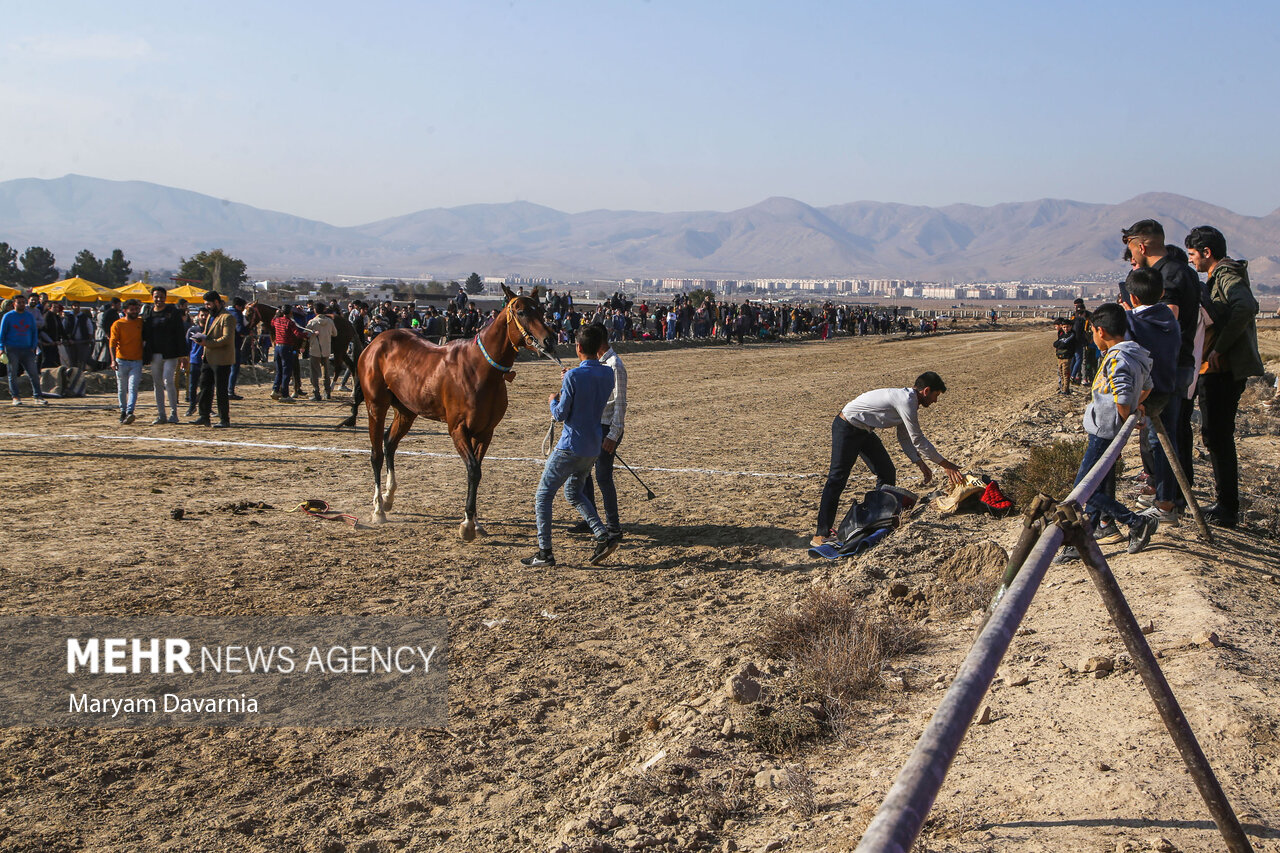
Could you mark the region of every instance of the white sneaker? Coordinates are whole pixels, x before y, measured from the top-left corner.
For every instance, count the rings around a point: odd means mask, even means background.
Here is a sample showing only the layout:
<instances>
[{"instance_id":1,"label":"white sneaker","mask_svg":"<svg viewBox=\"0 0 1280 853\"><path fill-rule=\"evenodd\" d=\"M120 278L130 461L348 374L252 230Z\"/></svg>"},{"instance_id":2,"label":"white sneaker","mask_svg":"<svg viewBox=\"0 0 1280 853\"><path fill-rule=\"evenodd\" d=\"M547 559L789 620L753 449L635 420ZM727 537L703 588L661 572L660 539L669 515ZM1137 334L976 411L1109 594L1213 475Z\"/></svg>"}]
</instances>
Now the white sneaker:
<instances>
[{"instance_id":1,"label":"white sneaker","mask_svg":"<svg viewBox=\"0 0 1280 853\"><path fill-rule=\"evenodd\" d=\"M48 401L43 397L39 397L35 399L36 404L40 406L48 406Z\"/></svg>"},{"instance_id":2,"label":"white sneaker","mask_svg":"<svg viewBox=\"0 0 1280 853\"><path fill-rule=\"evenodd\" d=\"M1154 506L1152 506L1139 513L1140 515L1157 519L1161 525L1173 526L1174 527L1178 526L1180 522L1180 514L1175 510L1162 510Z\"/></svg>"},{"instance_id":3,"label":"white sneaker","mask_svg":"<svg viewBox=\"0 0 1280 853\"><path fill-rule=\"evenodd\" d=\"M15 398L11 401L13 406L19 406L23 405L21 398Z\"/></svg>"}]
</instances>

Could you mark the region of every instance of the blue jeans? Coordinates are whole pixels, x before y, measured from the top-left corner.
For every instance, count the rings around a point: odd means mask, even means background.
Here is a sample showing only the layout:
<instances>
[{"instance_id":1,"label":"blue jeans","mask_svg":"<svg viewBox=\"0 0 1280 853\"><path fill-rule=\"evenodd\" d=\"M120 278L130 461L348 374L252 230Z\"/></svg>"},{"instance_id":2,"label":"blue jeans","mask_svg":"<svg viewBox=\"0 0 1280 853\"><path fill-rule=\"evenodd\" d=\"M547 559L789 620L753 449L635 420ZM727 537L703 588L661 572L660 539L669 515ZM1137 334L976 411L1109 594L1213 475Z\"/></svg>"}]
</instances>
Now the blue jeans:
<instances>
[{"instance_id":1,"label":"blue jeans","mask_svg":"<svg viewBox=\"0 0 1280 853\"><path fill-rule=\"evenodd\" d=\"M142 360L133 360L117 359L117 366L116 373L117 377L119 406L122 417L134 413L142 374Z\"/></svg>"},{"instance_id":2,"label":"blue jeans","mask_svg":"<svg viewBox=\"0 0 1280 853\"><path fill-rule=\"evenodd\" d=\"M274 348L275 368L275 376L273 384L273 392L277 392L283 396L289 396L293 365L297 352L295 348L277 344Z\"/></svg>"},{"instance_id":3,"label":"blue jeans","mask_svg":"<svg viewBox=\"0 0 1280 853\"><path fill-rule=\"evenodd\" d=\"M556 492L563 484L565 497L587 522L597 539L607 537L607 530L593 507L582 499L583 485L597 457L576 455L557 447L546 461L543 474L535 496L535 507L538 545L541 550L552 551L551 529L552 503Z\"/></svg>"},{"instance_id":4,"label":"blue jeans","mask_svg":"<svg viewBox=\"0 0 1280 853\"><path fill-rule=\"evenodd\" d=\"M621 532L616 489L613 476L613 466L616 448L614 452L607 452L602 449L594 464L594 481L599 483L604 512L604 519L607 531L611 536ZM593 478L590 473L583 482L582 498L589 506L592 512L598 514L594 497ZM602 440L608 436L610 425L601 424Z\"/></svg>"},{"instance_id":5,"label":"blue jeans","mask_svg":"<svg viewBox=\"0 0 1280 853\"><path fill-rule=\"evenodd\" d=\"M1115 472L1114 464L1086 504L1086 508L1096 526L1102 516L1107 516L1127 525L1132 526L1140 520L1139 515L1126 507L1112 496ZM1086 449L1075 479L1075 484L1079 484L1109 448L1112 439L1089 434Z\"/></svg>"},{"instance_id":6,"label":"blue jeans","mask_svg":"<svg viewBox=\"0 0 1280 853\"><path fill-rule=\"evenodd\" d=\"M21 371L25 371L32 385L32 394L34 398L39 399L43 397L40 385L40 373L37 366L36 350L32 348L24 348L8 347L5 351L8 356L7 375L11 397L15 400L20 399L18 383L18 378Z\"/></svg>"},{"instance_id":7,"label":"blue jeans","mask_svg":"<svg viewBox=\"0 0 1280 853\"><path fill-rule=\"evenodd\" d=\"M1168 459L1160 443L1158 435L1153 427L1147 427L1147 437L1154 483L1156 502L1178 502L1181 498L1180 488ZM1182 401L1175 391L1169 398L1157 415L1177 453L1177 425Z\"/></svg>"}]
</instances>

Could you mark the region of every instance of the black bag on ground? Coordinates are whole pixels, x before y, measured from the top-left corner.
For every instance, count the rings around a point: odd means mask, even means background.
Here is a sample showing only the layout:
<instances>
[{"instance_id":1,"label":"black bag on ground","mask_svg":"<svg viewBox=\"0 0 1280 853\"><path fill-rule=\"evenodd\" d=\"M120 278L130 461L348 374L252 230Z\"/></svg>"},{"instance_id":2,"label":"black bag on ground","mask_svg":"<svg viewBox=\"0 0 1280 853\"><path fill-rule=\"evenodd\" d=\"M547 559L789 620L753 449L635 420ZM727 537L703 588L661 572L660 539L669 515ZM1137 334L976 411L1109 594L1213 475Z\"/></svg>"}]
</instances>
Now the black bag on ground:
<instances>
[{"instance_id":1,"label":"black bag on ground","mask_svg":"<svg viewBox=\"0 0 1280 853\"><path fill-rule=\"evenodd\" d=\"M866 493L862 501L852 506L837 528L835 547L840 553L848 553L857 549L862 541L878 530L896 528L901 522L901 515L913 508L918 499L914 492L894 486L883 485Z\"/></svg>"}]
</instances>

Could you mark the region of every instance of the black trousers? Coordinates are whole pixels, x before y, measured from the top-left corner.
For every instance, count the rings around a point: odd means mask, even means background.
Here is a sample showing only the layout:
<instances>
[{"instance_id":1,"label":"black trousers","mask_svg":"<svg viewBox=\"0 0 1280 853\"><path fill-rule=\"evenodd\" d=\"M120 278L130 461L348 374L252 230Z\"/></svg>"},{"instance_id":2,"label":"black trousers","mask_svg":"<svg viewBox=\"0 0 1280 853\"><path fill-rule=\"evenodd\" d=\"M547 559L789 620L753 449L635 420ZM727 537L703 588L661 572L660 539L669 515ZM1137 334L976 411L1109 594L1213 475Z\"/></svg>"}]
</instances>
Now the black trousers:
<instances>
[{"instance_id":1,"label":"black trousers","mask_svg":"<svg viewBox=\"0 0 1280 853\"><path fill-rule=\"evenodd\" d=\"M1200 379L1200 402L1202 421L1202 437L1211 457L1218 505L1221 515L1236 516L1239 510L1238 462L1235 440L1235 427L1239 401L1245 387L1245 379L1236 379L1229 373L1206 373Z\"/></svg>"},{"instance_id":2,"label":"black trousers","mask_svg":"<svg viewBox=\"0 0 1280 853\"><path fill-rule=\"evenodd\" d=\"M231 365L222 365L212 366L206 360L201 368L198 404L199 417L204 420L210 420L215 392L220 422L229 423L229 408L228 387Z\"/></svg>"},{"instance_id":3,"label":"black trousers","mask_svg":"<svg viewBox=\"0 0 1280 853\"><path fill-rule=\"evenodd\" d=\"M832 422L832 445L830 466L826 482L823 489L817 523L817 535L827 536L835 523L839 502L853 466L858 459L862 458L877 477L877 485L896 485L896 469L878 435L873 431L853 426L838 415Z\"/></svg>"}]
</instances>

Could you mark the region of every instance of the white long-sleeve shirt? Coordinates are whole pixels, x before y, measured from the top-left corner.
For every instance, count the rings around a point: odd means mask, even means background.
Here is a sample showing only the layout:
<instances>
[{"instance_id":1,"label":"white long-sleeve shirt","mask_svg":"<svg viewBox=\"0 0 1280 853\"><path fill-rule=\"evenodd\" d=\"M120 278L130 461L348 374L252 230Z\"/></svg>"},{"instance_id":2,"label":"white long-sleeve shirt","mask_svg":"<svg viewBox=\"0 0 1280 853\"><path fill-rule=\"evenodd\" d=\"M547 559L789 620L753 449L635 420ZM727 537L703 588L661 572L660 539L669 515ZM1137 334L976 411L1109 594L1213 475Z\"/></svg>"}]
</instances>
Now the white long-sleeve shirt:
<instances>
[{"instance_id":1,"label":"white long-sleeve shirt","mask_svg":"<svg viewBox=\"0 0 1280 853\"><path fill-rule=\"evenodd\" d=\"M606 438L618 442L623 434L626 409L627 373L624 365L615 351L611 347L601 358L602 362L614 371L615 379L614 389L606 404L600 422L611 426Z\"/></svg>"},{"instance_id":2,"label":"white long-sleeve shirt","mask_svg":"<svg viewBox=\"0 0 1280 853\"><path fill-rule=\"evenodd\" d=\"M896 427L899 443L906 456L914 463L919 463L921 455L940 465L946 461L923 434L918 421L919 400L914 388L885 388L866 392L848 403L840 412L845 420L870 430L891 427Z\"/></svg>"}]
</instances>

